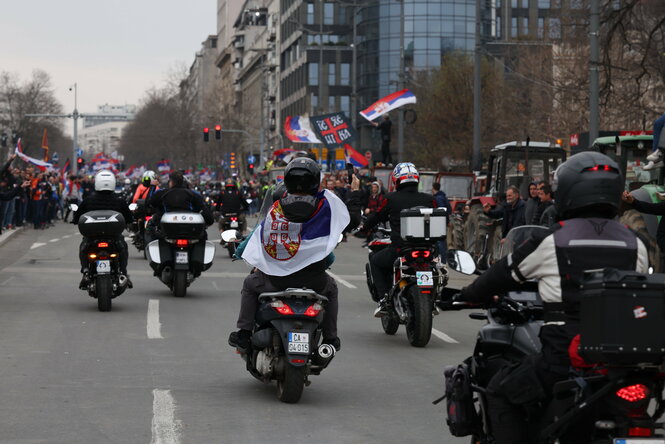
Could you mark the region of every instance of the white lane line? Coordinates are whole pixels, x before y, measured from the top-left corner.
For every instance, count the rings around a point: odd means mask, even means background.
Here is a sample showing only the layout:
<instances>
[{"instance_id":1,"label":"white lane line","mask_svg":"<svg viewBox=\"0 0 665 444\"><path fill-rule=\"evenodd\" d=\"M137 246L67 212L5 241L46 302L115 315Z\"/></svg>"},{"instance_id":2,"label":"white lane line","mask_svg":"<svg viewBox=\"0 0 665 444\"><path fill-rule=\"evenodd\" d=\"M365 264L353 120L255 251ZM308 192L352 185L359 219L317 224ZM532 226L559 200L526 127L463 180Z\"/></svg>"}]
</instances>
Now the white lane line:
<instances>
[{"instance_id":1,"label":"white lane line","mask_svg":"<svg viewBox=\"0 0 665 444\"><path fill-rule=\"evenodd\" d=\"M53 239L49 240L49 242L57 242L61 239L58 238Z\"/></svg>"},{"instance_id":2,"label":"white lane line","mask_svg":"<svg viewBox=\"0 0 665 444\"><path fill-rule=\"evenodd\" d=\"M67 239L73 236L71 235L65 235L64 234L63 239Z\"/></svg>"},{"instance_id":3,"label":"white lane line","mask_svg":"<svg viewBox=\"0 0 665 444\"><path fill-rule=\"evenodd\" d=\"M11 280L15 277L13 276L11 276L5 280L1 283L0 282L0 287L4 286Z\"/></svg>"},{"instance_id":4,"label":"white lane line","mask_svg":"<svg viewBox=\"0 0 665 444\"><path fill-rule=\"evenodd\" d=\"M440 339L446 342L454 344L459 343L458 341L444 333L438 330L433 328L432 330L432 334L433 334Z\"/></svg>"},{"instance_id":5,"label":"white lane line","mask_svg":"<svg viewBox=\"0 0 665 444\"><path fill-rule=\"evenodd\" d=\"M161 332L161 325L159 317L159 300L154 299L150 299L149 302L147 316L147 335L149 339L163 339Z\"/></svg>"},{"instance_id":6,"label":"white lane line","mask_svg":"<svg viewBox=\"0 0 665 444\"><path fill-rule=\"evenodd\" d=\"M220 291L220 290L216 281L212 281L212 285L213 287L216 291Z\"/></svg>"},{"instance_id":7,"label":"white lane line","mask_svg":"<svg viewBox=\"0 0 665 444\"><path fill-rule=\"evenodd\" d=\"M30 248L31 249L33 249L46 245L46 243L34 242Z\"/></svg>"},{"instance_id":8,"label":"white lane line","mask_svg":"<svg viewBox=\"0 0 665 444\"><path fill-rule=\"evenodd\" d=\"M326 272L337 281L342 284L348 288L353 289L357 288L356 286L343 279L340 277L329 271Z\"/></svg>"},{"instance_id":9,"label":"white lane line","mask_svg":"<svg viewBox=\"0 0 665 444\"><path fill-rule=\"evenodd\" d=\"M175 414L175 401L169 390L165 390L153 389L153 408L152 431L152 437L151 444L176 444L180 443L180 421L177 420Z\"/></svg>"}]
</instances>

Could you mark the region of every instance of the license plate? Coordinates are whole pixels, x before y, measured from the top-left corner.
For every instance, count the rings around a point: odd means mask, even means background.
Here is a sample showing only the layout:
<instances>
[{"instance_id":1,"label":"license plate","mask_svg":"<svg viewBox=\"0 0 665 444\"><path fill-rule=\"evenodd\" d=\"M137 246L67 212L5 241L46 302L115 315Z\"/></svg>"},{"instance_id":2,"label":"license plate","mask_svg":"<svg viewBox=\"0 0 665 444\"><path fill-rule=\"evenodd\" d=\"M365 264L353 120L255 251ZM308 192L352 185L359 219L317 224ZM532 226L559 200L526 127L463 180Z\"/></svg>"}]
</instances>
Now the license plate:
<instances>
[{"instance_id":1,"label":"license plate","mask_svg":"<svg viewBox=\"0 0 665 444\"><path fill-rule=\"evenodd\" d=\"M652 439L646 438L615 438L613 442L616 444L665 444L665 439L661 438L656 438Z\"/></svg>"},{"instance_id":2,"label":"license plate","mask_svg":"<svg viewBox=\"0 0 665 444\"><path fill-rule=\"evenodd\" d=\"M309 354L309 333L288 332L288 353L301 354Z\"/></svg>"},{"instance_id":3,"label":"license plate","mask_svg":"<svg viewBox=\"0 0 665 444\"><path fill-rule=\"evenodd\" d=\"M432 287L433 285L433 273L430 271L425 272L421 271L417 271L416 273L417 281L417 285L420 287Z\"/></svg>"},{"instance_id":4,"label":"license plate","mask_svg":"<svg viewBox=\"0 0 665 444\"><path fill-rule=\"evenodd\" d=\"M176 252L176 264L187 264L188 262L188 253L186 252Z\"/></svg>"},{"instance_id":5,"label":"license plate","mask_svg":"<svg viewBox=\"0 0 665 444\"><path fill-rule=\"evenodd\" d=\"M237 228L238 226L238 222L236 221L231 221L230 223L230 227L233 228Z\"/></svg>"},{"instance_id":6,"label":"license plate","mask_svg":"<svg viewBox=\"0 0 665 444\"><path fill-rule=\"evenodd\" d=\"M98 274L107 274L111 272L110 261L111 260L98 260L97 263L96 270Z\"/></svg>"}]
</instances>

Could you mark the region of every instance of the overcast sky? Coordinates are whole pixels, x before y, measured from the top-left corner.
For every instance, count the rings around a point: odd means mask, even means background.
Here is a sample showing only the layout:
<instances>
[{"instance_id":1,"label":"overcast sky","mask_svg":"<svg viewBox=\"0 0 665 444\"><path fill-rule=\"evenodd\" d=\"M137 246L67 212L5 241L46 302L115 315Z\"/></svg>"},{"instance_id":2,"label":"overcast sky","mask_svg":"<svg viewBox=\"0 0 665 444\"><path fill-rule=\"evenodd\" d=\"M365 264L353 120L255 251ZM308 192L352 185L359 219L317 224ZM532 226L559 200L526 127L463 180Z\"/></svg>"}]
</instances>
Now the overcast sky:
<instances>
[{"instance_id":1,"label":"overcast sky","mask_svg":"<svg viewBox=\"0 0 665 444\"><path fill-rule=\"evenodd\" d=\"M163 86L168 74L179 64L190 66L207 35L216 34L216 0L7 0L1 2L0 15L0 70L18 73L23 80L28 79L34 69L41 69L50 74L56 97L68 112L74 108L74 96L68 89L75 81L78 85L78 109L82 112L96 112L98 104L138 104L148 88Z\"/></svg>"}]
</instances>

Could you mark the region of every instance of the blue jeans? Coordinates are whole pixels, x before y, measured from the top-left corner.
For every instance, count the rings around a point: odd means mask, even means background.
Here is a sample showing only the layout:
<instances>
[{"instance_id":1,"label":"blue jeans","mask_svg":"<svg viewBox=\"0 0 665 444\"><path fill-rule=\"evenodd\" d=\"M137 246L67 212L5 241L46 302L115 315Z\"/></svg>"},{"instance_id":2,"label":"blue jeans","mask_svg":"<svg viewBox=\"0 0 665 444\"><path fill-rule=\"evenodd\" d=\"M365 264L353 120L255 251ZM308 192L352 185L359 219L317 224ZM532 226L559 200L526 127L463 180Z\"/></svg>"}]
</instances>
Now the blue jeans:
<instances>
[{"instance_id":1,"label":"blue jeans","mask_svg":"<svg viewBox=\"0 0 665 444\"><path fill-rule=\"evenodd\" d=\"M4 211L4 216L2 226L6 227L9 225L13 225L14 223L13 221L17 198L13 198L7 202L7 206Z\"/></svg>"},{"instance_id":2,"label":"blue jeans","mask_svg":"<svg viewBox=\"0 0 665 444\"><path fill-rule=\"evenodd\" d=\"M658 118L654 121L653 130L653 148L652 146L653 151L658 150L659 146L660 137L664 126L665 126L665 114L664 114ZM664 146L659 148L665 148Z\"/></svg>"}]
</instances>

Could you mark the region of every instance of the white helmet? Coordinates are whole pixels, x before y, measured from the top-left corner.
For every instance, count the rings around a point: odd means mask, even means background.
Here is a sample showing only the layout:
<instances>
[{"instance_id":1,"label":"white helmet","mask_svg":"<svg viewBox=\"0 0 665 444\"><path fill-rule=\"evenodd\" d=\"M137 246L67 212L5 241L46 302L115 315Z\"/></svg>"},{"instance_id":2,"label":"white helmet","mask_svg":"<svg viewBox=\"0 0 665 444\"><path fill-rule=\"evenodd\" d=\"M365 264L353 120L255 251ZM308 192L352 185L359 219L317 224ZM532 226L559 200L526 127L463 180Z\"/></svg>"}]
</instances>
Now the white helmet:
<instances>
[{"instance_id":1,"label":"white helmet","mask_svg":"<svg viewBox=\"0 0 665 444\"><path fill-rule=\"evenodd\" d=\"M124 181L124 184L127 185L131 185L131 180L128 178L127 177Z\"/></svg>"},{"instance_id":2,"label":"white helmet","mask_svg":"<svg viewBox=\"0 0 665 444\"><path fill-rule=\"evenodd\" d=\"M102 170L96 174L95 179L94 186L96 191L115 191L116 183L115 175L111 171L107 170Z\"/></svg>"}]
</instances>

